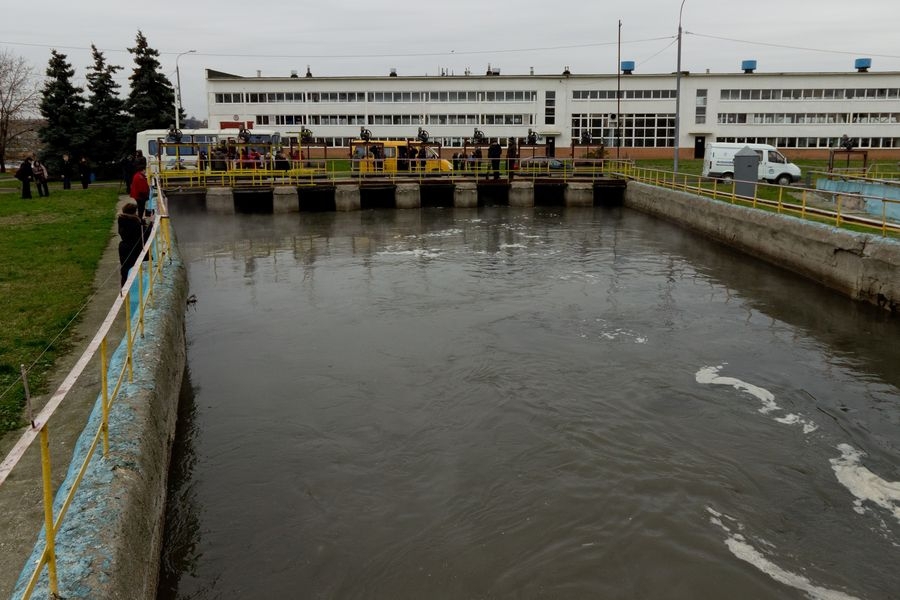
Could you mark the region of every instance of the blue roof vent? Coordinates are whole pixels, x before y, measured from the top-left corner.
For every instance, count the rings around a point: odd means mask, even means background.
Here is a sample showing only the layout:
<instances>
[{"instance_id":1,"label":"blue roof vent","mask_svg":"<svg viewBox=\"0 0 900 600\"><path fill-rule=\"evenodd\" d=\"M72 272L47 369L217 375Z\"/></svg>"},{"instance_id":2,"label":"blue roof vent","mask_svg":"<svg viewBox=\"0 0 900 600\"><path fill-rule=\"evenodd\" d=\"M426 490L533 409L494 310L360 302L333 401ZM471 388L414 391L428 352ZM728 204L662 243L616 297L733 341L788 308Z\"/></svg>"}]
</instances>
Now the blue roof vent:
<instances>
[{"instance_id":1,"label":"blue roof vent","mask_svg":"<svg viewBox=\"0 0 900 600\"><path fill-rule=\"evenodd\" d=\"M757 60L742 60L741 67L744 73L752 73L756 70L757 66Z\"/></svg>"},{"instance_id":2,"label":"blue roof vent","mask_svg":"<svg viewBox=\"0 0 900 600\"><path fill-rule=\"evenodd\" d=\"M635 61L621 61L621 69L624 74L628 75L632 74L635 68Z\"/></svg>"},{"instance_id":3,"label":"blue roof vent","mask_svg":"<svg viewBox=\"0 0 900 600\"><path fill-rule=\"evenodd\" d=\"M855 60L854 66L857 70L857 71L862 73L867 72L871 66L872 62L872 58L859 58Z\"/></svg>"}]
</instances>

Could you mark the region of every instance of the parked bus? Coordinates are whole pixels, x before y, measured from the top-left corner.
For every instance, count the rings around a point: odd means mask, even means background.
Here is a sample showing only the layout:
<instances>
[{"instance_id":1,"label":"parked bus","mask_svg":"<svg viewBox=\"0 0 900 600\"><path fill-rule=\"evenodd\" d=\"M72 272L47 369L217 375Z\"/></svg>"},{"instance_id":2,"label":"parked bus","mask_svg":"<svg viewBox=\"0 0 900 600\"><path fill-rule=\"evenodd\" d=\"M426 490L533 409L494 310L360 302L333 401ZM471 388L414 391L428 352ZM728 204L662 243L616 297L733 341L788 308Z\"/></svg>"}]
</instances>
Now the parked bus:
<instances>
[{"instance_id":1,"label":"parked bus","mask_svg":"<svg viewBox=\"0 0 900 600\"><path fill-rule=\"evenodd\" d=\"M139 132L136 137L136 149L141 150L148 161L148 171L152 173L168 170L228 170L232 168L245 168L247 160L240 160L242 156L257 156L262 157L259 162L275 157L280 149L280 135L277 131L262 129L186 129L174 132L170 129L153 129Z\"/></svg>"},{"instance_id":2,"label":"parked bus","mask_svg":"<svg viewBox=\"0 0 900 600\"><path fill-rule=\"evenodd\" d=\"M366 173L429 172L452 172L451 162L442 158L440 154L440 146L419 141L401 140L366 140L358 139L352 141L350 146L351 168L354 172Z\"/></svg>"},{"instance_id":3,"label":"parked bus","mask_svg":"<svg viewBox=\"0 0 900 600\"><path fill-rule=\"evenodd\" d=\"M187 129L181 130L180 138L167 129L153 129L137 132L135 149L141 150L148 162L148 171L154 173L163 170L198 169L201 156L209 156L212 147L218 143L219 137L219 130L211 129Z\"/></svg>"}]
</instances>

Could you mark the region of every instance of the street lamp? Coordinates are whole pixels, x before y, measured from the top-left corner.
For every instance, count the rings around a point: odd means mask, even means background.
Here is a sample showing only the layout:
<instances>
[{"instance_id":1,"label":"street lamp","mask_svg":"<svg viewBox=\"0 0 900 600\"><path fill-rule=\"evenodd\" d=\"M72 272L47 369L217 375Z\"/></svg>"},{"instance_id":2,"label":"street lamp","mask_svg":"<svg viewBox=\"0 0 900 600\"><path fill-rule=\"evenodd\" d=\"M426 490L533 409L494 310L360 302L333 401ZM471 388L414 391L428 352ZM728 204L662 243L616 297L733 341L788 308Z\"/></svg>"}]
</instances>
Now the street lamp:
<instances>
[{"instance_id":1,"label":"street lamp","mask_svg":"<svg viewBox=\"0 0 900 600\"><path fill-rule=\"evenodd\" d=\"M682 31L682 13L685 1L686 0L682 0L680 7L678 25L677 50L676 90L674 145L674 162L673 171L677 174L679 167L679 156L680 130L680 101L681 95L680 91L681 69Z\"/></svg>"},{"instance_id":2,"label":"street lamp","mask_svg":"<svg viewBox=\"0 0 900 600\"><path fill-rule=\"evenodd\" d=\"M195 49L180 53L176 57L176 88L177 86L176 95L175 120L175 128L176 130L180 129L180 112L182 108L181 94L180 75L178 61L184 55L197 52Z\"/></svg>"}]
</instances>

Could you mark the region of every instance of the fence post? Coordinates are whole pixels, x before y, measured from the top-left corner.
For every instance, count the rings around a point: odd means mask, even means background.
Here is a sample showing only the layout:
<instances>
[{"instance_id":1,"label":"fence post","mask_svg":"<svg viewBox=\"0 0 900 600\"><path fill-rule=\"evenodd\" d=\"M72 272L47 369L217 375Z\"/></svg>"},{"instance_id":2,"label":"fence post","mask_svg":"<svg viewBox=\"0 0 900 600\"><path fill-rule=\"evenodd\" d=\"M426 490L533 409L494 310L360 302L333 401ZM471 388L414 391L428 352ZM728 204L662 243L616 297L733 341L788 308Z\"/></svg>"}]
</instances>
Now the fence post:
<instances>
[{"instance_id":1,"label":"fence post","mask_svg":"<svg viewBox=\"0 0 900 600\"><path fill-rule=\"evenodd\" d=\"M53 513L53 504L51 476L51 468L49 442L49 435L46 422L41 426L40 437L44 512L46 543L45 553L47 558L48 576L51 597L58 597L58 588L55 547L55 535Z\"/></svg>"}]
</instances>

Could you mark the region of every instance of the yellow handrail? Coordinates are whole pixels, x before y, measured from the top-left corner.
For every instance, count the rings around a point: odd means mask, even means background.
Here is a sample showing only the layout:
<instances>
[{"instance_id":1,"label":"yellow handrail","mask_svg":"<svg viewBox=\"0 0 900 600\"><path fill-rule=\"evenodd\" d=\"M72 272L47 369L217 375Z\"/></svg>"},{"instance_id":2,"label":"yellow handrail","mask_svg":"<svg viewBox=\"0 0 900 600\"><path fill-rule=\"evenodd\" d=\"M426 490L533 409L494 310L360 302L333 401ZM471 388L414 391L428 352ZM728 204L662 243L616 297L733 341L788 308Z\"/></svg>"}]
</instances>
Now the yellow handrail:
<instances>
[{"instance_id":1,"label":"yellow handrail","mask_svg":"<svg viewBox=\"0 0 900 600\"><path fill-rule=\"evenodd\" d=\"M104 457L109 452L109 410L117 398L126 373L130 382L133 375L133 352L136 333L143 336L143 316L148 303L152 301L153 282L164 275L162 258L169 254L171 241L167 209L160 181L157 177L154 182L157 201L157 216L147 240L130 274L100 327L74 366L43 408L0 464L0 487L6 481L35 439L40 438L42 474L42 494L44 509L44 545L39 559L27 581L22 598L26 600L30 598L46 565L49 591L54 597L58 596L56 536L98 445L102 439ZM101 421L72 484L55 516L53 510L54 492L51 479L51 461L49 441L49 424L56 411L70 392L88 364L99 350L100 355L101 381L100 399L101 405ZM123 338L126 356L118 372L113 374L116 384L109 390L107 347L109 333L124 304L127 329ZM132 326L131 303L135 279L138 287L138 333ZM142 288L145 275L148 279L147 294ZM144 267L144 255L151 257Z\"/></svg>"}]
</instances>

